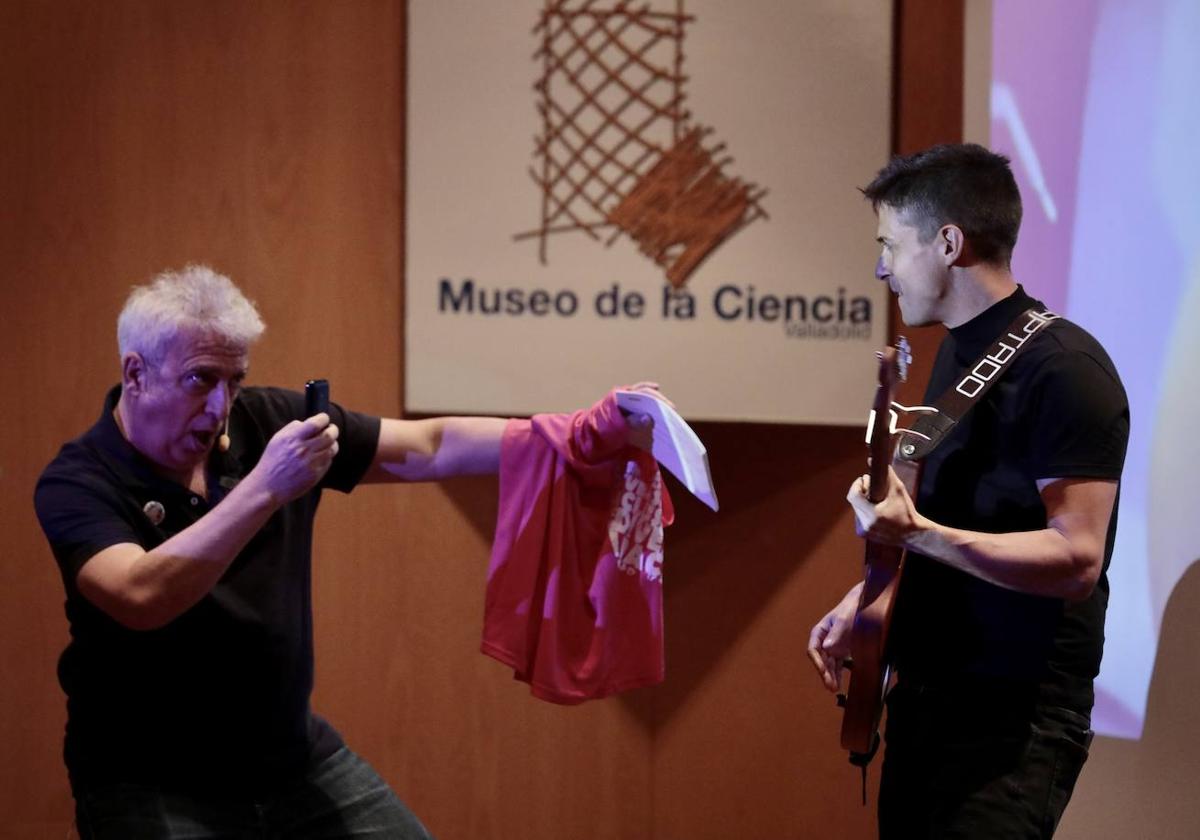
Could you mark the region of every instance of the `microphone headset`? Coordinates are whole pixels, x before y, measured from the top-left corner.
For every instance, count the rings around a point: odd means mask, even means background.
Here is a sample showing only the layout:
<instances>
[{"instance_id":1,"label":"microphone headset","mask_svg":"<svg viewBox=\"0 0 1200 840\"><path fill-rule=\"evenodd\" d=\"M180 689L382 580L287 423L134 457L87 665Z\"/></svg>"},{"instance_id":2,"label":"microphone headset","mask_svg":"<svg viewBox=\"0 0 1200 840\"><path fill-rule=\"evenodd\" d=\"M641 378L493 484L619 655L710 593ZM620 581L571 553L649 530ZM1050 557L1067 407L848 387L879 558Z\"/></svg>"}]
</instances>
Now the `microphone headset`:
<instances>
[{"instance_id":1,"label":"microphone headset","mask_svg":"<svg viewBox=\"0 0 1200 840\"><path fill-rule=\"evenodd\" d=\"M226 452L230 449L231 441L228 433L229 431L229 419L227 416L225 423L223 432L218 436L217 447L222 453Z\"/></svg>"}]
</instances>

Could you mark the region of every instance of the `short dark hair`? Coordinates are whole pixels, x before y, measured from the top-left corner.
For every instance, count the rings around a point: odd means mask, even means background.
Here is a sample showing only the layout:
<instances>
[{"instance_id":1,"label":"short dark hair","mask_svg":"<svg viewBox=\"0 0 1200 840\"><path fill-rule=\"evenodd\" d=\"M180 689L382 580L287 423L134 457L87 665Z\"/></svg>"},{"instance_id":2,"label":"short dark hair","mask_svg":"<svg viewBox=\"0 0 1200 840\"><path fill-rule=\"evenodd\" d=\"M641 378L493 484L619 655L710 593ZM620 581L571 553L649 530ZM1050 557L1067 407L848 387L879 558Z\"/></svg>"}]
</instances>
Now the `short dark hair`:
<instances>
[{"instance_id":1,"label":"short dark hair","mask_svg":"<svg viewBox=\"0 0 1200 840\"><path fill-rule=\"evenodd\" d=\"M894 157L861 192L870 200L875 211L882 204L907 215L926 241L944 225L953 223L962 230L974 254L983 262L1008 267L1017 240L1022 214L1021 197L1006 157L975 144L943 144L911 155Z\"/></svg>"}]
</instances>

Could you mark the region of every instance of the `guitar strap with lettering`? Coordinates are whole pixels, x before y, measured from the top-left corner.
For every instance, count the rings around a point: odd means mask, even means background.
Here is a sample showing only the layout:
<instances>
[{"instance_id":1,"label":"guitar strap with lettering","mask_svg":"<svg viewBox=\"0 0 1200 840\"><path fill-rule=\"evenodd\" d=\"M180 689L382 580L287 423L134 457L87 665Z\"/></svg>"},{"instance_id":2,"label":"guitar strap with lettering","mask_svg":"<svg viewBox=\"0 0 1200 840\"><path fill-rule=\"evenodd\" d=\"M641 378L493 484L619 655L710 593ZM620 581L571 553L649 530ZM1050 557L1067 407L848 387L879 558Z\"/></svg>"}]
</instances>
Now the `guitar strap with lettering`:
<instances>
[{"instance_id":1,"label":"guitar strap with lettering","mask_svg":"<svg viewBox=\"0 0 1200 840\"><path fill-rule=\"evenodd\" d=\"M932 407L919 407L907 410L919 412L920 416L907 428L897 429L897 433L903 436L894 460L919 461L928 456L955 426L1003 375L1036 335L1060 316L1049 311L1041 311L1031 308L1017 317L1008 328L958 380L939 397Z\"/></svg>"}]
</instances>

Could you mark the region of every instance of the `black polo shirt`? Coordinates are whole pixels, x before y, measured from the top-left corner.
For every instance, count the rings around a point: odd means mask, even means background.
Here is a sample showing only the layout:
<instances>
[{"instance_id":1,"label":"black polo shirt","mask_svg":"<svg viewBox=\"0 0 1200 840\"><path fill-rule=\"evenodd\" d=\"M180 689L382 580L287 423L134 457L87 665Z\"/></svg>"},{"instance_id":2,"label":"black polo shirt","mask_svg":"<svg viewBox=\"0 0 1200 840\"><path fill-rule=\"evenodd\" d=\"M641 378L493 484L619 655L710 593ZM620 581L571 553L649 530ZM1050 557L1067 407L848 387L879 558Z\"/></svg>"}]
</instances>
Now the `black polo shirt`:
<instances>
[{"instance_id":1,"label":"black polo shirt","mask_svg":"<svg viewBox=\"0 0 1200 840\"><path fill-rule=\"evenodd\" d=\"M309 710L313 671L311 592L311 549L313 522L323 488L351 491L368 469L377 448L380 420L332 406L329 414L340 429L338 455L318 488L279 509L236 558L213 589L200 602L162 628L141 632L124 628L79 594L75 579L80 568L100 550L119 543L135 543L149 550L198 521L256 465L273 433L305 413L302 394L273 388L243 388L230 413L230 451L214 451L209 460L209 501L164 478L125 440L112 416L121 388L109 392L98 422L84 435L66 444L40 477L35 494L36 511L62 573L71 639L58 664L59 679L69 701L65 756L73 782L134 781L205 787L257 787L301 772L309 761L329 755L342 743L334 730Z\"/></svg>"},{"instance_id":2,"label":"black polo shirt","mask_svg":"<svg viewBox=\"0 0 1200 840\"><path fill-rule=\"evenodd\" d=\"M1045 529L1048 518L1035 482L1048 478L1120 479L1129 431L1129 408L1123 387L1109 355L1090 334L1064 318L1046 327L926 460L916 502L920 512L943 525L991 534ZM1102 576L1090 597L1079 604L1000 588L919 554L908 555L890 641L901 680L968 685L973 678L1034 687L1045 700L1087 712L1093 703L1092 682L1100 666L1108 591L1107 573L1118 518L1114 507L1106 542ZM950 330L939 348L925 400L934 401L1028 308L1045 306L1020 289L965 324Z\"/></svg>"}]
</instances>

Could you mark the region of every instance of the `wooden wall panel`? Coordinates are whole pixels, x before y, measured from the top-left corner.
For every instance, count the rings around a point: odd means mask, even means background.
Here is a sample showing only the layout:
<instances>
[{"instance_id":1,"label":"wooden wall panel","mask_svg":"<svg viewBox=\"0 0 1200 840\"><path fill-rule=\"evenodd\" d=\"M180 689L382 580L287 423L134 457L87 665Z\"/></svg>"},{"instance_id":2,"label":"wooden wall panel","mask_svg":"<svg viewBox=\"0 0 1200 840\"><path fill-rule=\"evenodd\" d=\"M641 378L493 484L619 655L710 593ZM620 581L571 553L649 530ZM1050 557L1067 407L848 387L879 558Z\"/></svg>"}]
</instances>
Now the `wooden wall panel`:
<instances>
[{"instance_id":1,"label":"wooden wall panel","mask_svg":"<svg viewBox=\"0 0 1200 840\"><path fill-rule=\"evenodd\" d=\"M61 587L29 505L34 478L59 445L94 421L104 389L117 378L114 318L129 286L166 267L204 260L233 275L261 305L270 329L253 371L258 380L297 383L318 369L334 377L344 398L392 412L398 407L396 338L399 321L399 107L400 7L395 3L275 3L25 2L4 4L0 24L6 145L2 158L5 218L0 234L5 261L2 311L8 340L2 386L23 399L3 448L3 523L10 537L0 590L4 651L2 740L13 755L0 772L2 836L66 837L71 810L60 756L63 701L54 679L54 662L65 640ZM323 523L334 533L362 526L344 518ZM366 501L383 516L385 499Z\"/></svg>"},{"instance_id":2,"label":"wooden wall panel","mask_svg":"<svg viewBox=\"0 0 1200 840\"><path fill-rule=\"evenodd\" d=\"M259 301L270 329L253 362L256 381L296 384L315 374L330 377L338 400L375 413L400 411L403 6L400 0L218 2L138 0L19 0L0 4L0 109L6 131L1 157L0 318L6 337L0 387L10 401L0 453L0 526L7 537L0 564L0 724L0 838L69 837L72 810L60 757L63 705L53 666L66 638L60 583L29 503L34 479L59 444L93 422L101 394L117 375L113 322L128 286L165 267L206 260L235 277ZM718 517L678 492L679 522L667 535L668 680L662 687L571 710L543 704L477 651L484 571L496 500L494 481L457 481L443 487L374 488L326 500L317 535L318 706L443 838L670 840L697 838L872 837L875 810L858 805L858 779L836 746L838 714L809 671L802 652L810 625L853 579L860 550L841 496L863 457L858 434L850 430L709 424L702 426L724 505ZM1143 740L1098 739L1061 835L1192 837L1198 814L1186 787L1197 771L1191 664L1200 589L1191 573L1170 601ZM962 0L898 0L894 147L901 153L960 138ZM939 331L907 331L917 350L917 371L904 398L919 394Z\"/></svg>"},{"instance_id":3,"label":"wooden wall panel","mask_svg":"<svg viewBox=\"0 0 1200 840\"><path fill-rule=\"evenodd\" d=\"M667 589L668 681L655 693L654 838L774 838L820 836L871 837L874 811L860 805L861 780L837 744L841 717L832 697L820 686L804 653L810 628L844 594L861 572L861 549L843 496L863 459L862 431L855 429L712 424L702 428L722 498L721 515L708 514L691 500L680 500L678 528L668 535ZM864 400L870 399L871 384L864 382Z\"/></svg>"},{"instance_id":4,"label":"wooden wall panel","mask_svg":"<svg viewBox=\"0 0 1200 840\"><path fill-rule=\"evenodd\" d=\"M809 630L857 578L862 550L844 497L851 480L862 471L864 451L861 431L729 425L704 429L724 503L720 517L705 523L683 548L673 544L668 570L669 681L655 697L655 838L874 838L878 761L869 770L867 807L861 806L861 779L837 745L840 715L803 656ZM895 8L893 145L896 153L909 153L933 144L961 140L963 7L961 0L898 0ZM917 362L901 397L915 403L922 394L941 329L903 329L893 300L892 328L909 336ZM874 244L865 241L860 258L866 271L875 259ZM864 407L873 392L873 383L864 383ZM861 185L875 173L863 172Z\"/></svg>"},{"instance_id":5,"label":"wooden wall panel","mask_svg":"<svg viewBox=\"0 0 1200 840\"><path fill-rule=\"evenodd\" d=\"M65 638L59 582L28 502L33 480L60 443L93 421L103 389L117 377L113 321L128 286L165 267L205 260L232 275L258 300L270 327L253 360L255 381L295 385L316 374L332 379L335 399L370 412L400 411L400 370L403 6L398 0L367 2L20 1L0 5L0 106L8 131L0 159L5 217L0 236L5 265L0 304L8 339L0 384L21 398L0 451L0 521L10 538L0 568L1 739L11 755L0 771L2 837L66 836L71 810L59 756L63 712L52 666ZM870 836L874 810L858 805L858 779L836 746L838 715L803 659L808 628L854 579L860 553L842 497L863 459L859 434L851 430L711 424L702 428L725 506L718 517L678 493L680 522L667 536L668 682L615 700L566 709L540 703L477 650L484 574L496 499L492 480L458 481L442 487L368 488L349 498L327 496L318 527L316 565L318 683L315 702L442 838L650 838ZM954 55L901 39L901 55L942 80L911 98L901 87L901 138L914 109L928 114L931 139L953 139L940 103L953 98ZM901 32L926 34L938 9L904 2Z\"/></svg>"},{"instance_id":6,"label":"wooden wall panel","mask_svg":"<svg viewBox=\"0 0 1200 840\"><path fill-rule=\"evenodd\" d=\"M3 445L1 517L10 539L0 579L3 661L1 738L11 754L0 773L0 837L67 837L71 808L60 757L63 702L53 664L66 639L59 581L30 509L32 482L60 444L94 421L104 389L118 376L113 322L128 288L162 268L202 260L230 274L259 302L269 329L253 360L253 381L298 385L315 374L331 378L335 398L361 410L395 415L400 409L402 6L400 2L90 2L6 3L0 11L1 108L9 134L1 160L6 214L0 240L6 259L2 304L8 340L2 385L23 398ZM567 710L536 703L498 665L478 654L483 582L495 502L494 482L459 482L447 487L369 488L349 498L327 498L318 527L315 573L318 672L315 702L442 837L502 838L519 825L533 837L635 837L648 823L650 734L638 699Z\"/></svg>"},{"instance_id":7,"label":"wooden wall panel","mask_svg":"<svg viewBox=\"0 0 1200 840\"><path fill-rule=\"evenodd\" d=\"M893 106L893 146L896 154L910 154L936 144L962 142L965 14L964 0L897 0L895 17L896 69ZM900 388L897 399L908 405L920 403L929 376L937 346L944 332L941 327L907 328L902 325L894 296L892 302L892 321L895 333L906 335L912 347L914 359L908 383Z\"/></svg>"}]
</instances>

